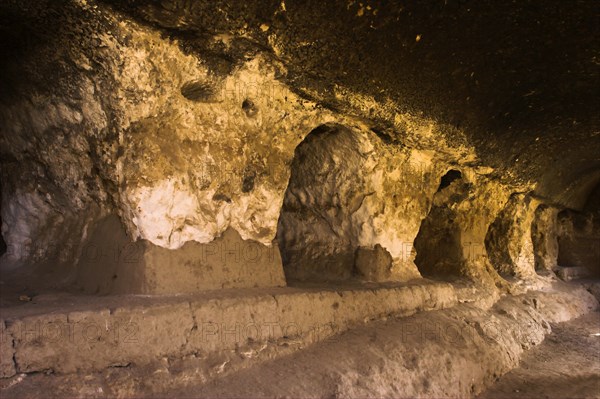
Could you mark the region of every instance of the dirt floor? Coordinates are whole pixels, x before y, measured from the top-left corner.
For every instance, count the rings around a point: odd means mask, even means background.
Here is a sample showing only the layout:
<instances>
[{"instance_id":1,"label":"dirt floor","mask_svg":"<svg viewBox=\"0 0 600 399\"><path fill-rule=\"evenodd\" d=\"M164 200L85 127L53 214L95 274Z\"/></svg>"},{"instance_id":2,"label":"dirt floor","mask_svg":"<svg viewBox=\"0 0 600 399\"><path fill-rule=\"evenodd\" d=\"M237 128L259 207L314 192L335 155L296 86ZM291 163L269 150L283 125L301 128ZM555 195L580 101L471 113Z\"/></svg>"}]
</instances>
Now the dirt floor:
<instances>
[{"instance_id":1,"label":"dirt floor","mask_svg":"<svg viewBox=\"0 0 600 399\"><path fill-rule=\"evenodd\" d=\"M478 399L507 398L600 398L600 312L593 312L569 322L553 325L551 334L547 336L543 343L524 354L520 366L501 377L498 382L480 395Z\"/></svg>"}]
</instances>

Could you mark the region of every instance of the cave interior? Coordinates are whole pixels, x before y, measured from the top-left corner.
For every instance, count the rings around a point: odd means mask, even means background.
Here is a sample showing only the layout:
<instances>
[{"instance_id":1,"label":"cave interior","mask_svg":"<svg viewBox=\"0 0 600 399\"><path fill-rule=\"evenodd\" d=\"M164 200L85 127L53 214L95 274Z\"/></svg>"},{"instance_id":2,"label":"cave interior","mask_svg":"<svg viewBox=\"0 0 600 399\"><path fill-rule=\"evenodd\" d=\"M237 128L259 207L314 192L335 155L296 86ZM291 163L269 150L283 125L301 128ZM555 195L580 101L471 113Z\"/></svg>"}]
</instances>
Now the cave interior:
<instances>
[{"instance_id":1,"label":"cave interior","mask_svg":"<svg viewBox=\"0 0 600 399\"><path fill-rule=\"evenodd\" d=\"M202 397L493 397L546 394L550 397L596 397L600 389L600 360L585 354L600 349L600 114L598 110L600 44L599 2L455 0L425 2L249 0L245 2L162 0L4 0L0 5L0 392L3 397ZM507 379L543 349L556 354L571 348L555 375L521 377L523 387ZM571 327L587 333L560 346L546 335L568 336Z\"/></svg>"}]
</instances>

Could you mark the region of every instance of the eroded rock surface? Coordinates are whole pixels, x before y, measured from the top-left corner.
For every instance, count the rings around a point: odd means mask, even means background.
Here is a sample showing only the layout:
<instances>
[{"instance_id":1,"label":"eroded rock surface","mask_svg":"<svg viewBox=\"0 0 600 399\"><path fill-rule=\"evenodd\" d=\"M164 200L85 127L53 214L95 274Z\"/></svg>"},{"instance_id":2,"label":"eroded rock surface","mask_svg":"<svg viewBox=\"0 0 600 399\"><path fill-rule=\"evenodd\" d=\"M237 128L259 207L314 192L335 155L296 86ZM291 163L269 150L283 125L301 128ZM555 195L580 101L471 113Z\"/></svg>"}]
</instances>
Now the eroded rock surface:
<instances>
[{"instance_id":1,"label":"eroded rock surface","mask_svg":"<svg viewBox=\"0 0 600 399\"><path fill-rule=\"evenodd\" d=\"M468 396L477 393L493 379L515 366L524 350L540 342L552 324L589 312L597 304L585 290L557 283L556 271L564 279L600 274L600 135L594 96L598 93L596 3L590 1L506 4L485 0L472 4L454 0L428 4L369 1L222 1L4 0L0 5L0 305L0 386L12 394L36 384L61 387L57 392L72 396L156 394L172 387L185 396L187 384L217 381L194 392L209 395L386 396ZM271 338L251 336L230 343L216 332L237 333L240 323L319 324L321 334L338 342L318 342L304 329L290 333L281 329ZM448 344L424 335L399 336L406 322L459 326L473 334ZM56 326L73 328L79 335L56 341ZM133 326L142 326L138 342L123 342ZM254 385L258 374L269 382Z\"/></svg>"},{"instance_id":2,"label":"eroded rock surface","mask_svg":"<svg viewBox=\"0 0 600 399\"><path fill-rule=\"evenodd\" d=\"M355 252L354 267L354 271L359 277L364 279L367 281L374 281L381 282L390 280L392 274L393 260L391 254L380 245L376 244L373 249L363 247L359 247Z\"/></svg>"},{"instance_id":3,"label":"eroded rock surface","mask_svg":"<svg viewBox=\"0 0 600 399\"><path fill-rule=\"evenodd\" d=\"M570 268L570 267L587 269L591 275L600 276L600 251L599 247L600 241L600 220L597 213L582 213L566 210L558 214L558 243L559 249L557 262L559 266Z\"/></svg>"},{"instance_id":4,"label":"eroded rock surface","mask_svg":"<svg viewBox=\"0 0 600 399\"><path fill-rule=\"evenodd\" d=\"M532 240L533 241L535 265L536 270L553 270L557 265L558 252L557 219L558 209L554 207L548 206L542 204L536 209L534 219L531 226Z\"/></svg>"},{"instance_id":5,"label":"eroded rock surface","mask_svg":"<svg viewBox=\"0 0 600 399\"><path fill-rule=\"evenodd\" d=\"M422 194L432 191L435 179L436 168L428 154L417 151L402 151L385 144L373 131L358 131L338 126L326 126L321 129L312 132L297 149L291 167L292 172L279 219L278 241L282 250L287 276L297 279L347 279L351 277L355 250L361 246L370 247L379 244L389 252L394 260L394 264L388 280L406 280L420 276L413 263L412 244L421 220L429 205L428 197Z\"/></svg>"},{"instance_id":6,"label":"eroded rock surface","mask_svg":"<svg viewBox=\"0 0 600 399\"><path fill-rule=\"evenodd\" d=\"M531 226L538 204L536 200L526 195L520 194L513 194L490 227L486 237L486 248L492 263L498 272L506 276L517 276L521 278L525 278L532 275L535 269ZM539 241L541 251L544 241Z\"/></svg>"},{"instance_id":7,"label":"eroded rock surface","mask_svg":"<svg viewBox=\"0 0 600 399\"><path fill-rule=\"evenodd\" d=\"M355 249L380 245L394 258L389 280L407 280L420 277L414 257L426 256L424 270L436 267L430 255L448 250L442 240L454 240L450 270L441 273L498 283L498 276L486 258L485 235L494 220L507 220L496 223L499 237L508 231L507 242L496 246L511 247L510 260L491 260L501 274L530 274L535 250L528 225L534 212L520 203L536 193L536 201L578 207L597 181L592 158L579 166L583 174L567 183L565 173L553 188L549 175L538 168L553 151L540 151L543 143L553 149L565 142L552 132L548 138L536 138L527 150L534 161L515 163L514 172L483 151L480 116L463 125L436 105L424 113L415 97L402 98L383 87L414 95L406 81L392 79L386 62L371 67L384 73L369 84L351 77L330 80L344 75L347 40L336 42L338 69L324 69L330 62L319 65L322 75L316 74L318 54L311 50L313 14L301 6L251 4L247 10L228 5L228 18L207 4L151 3L136 0L126 5L74 0L65 3L8 1L1 5L3 30L9 35L2 45L9 55L3 62L2 129L2 236L6 244L3 269L41 263L65 282L74 281L92 226L110 215L118 216L129 239L176 251L191 243L208 244L231 228L244 240L252 240L270 248L277 235L289 276L295 279L343 280L351 277ZM389 21L400 10L382 5L358 10L345 5L339 21L362 22L354 28L377 54L380 24L366 30L366 21ZM467 185L459 199L436 193L441 178L448 170L460 170ZM400 64L411 70L419 51L438 53L419 33ZM573 133L565 160L572 159L575 149L588 153L599 144L587 134ZM420 253L412 247L419 233L432 238L427 228L444 236L423 243ZM423 85L424 93L438 93L443 85L436 71L430 84ZM464 10L448 7L431 13L462 15ZM335 3L330 7L318 6L325 16L342 5ZM359 49L365 60L373 58L366 48ZM485 18L472 22L485 31ZM242 16L251 9L259 13L250 19ZM361 66L364 60L354 60L347 65ZM515 192L521 193L505 206L507 199ZM509 155L502 137L501 151ZM298 52L305 42L308 53ZM300 71L301 59L308 68Z\"/></svg>"}]
</instances>

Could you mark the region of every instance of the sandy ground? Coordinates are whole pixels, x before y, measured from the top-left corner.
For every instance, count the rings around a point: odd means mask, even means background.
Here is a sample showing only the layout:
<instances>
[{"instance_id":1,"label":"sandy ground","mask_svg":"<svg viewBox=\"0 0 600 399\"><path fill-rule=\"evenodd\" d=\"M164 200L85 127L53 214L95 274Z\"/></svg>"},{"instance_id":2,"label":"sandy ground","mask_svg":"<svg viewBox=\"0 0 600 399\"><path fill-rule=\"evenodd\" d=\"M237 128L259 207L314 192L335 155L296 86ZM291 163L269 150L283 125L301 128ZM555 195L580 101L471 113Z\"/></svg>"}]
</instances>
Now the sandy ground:
<instances>
[{"instance_id":1,"label":"sandy ground","mask_svg":"<svg viewBox=\"0 0 600 399\"><path fill-rule=\"evenodd\" d=\"M553 331L541 345L524 354L520 366L501 377L498 382L480 395L477 399L511 398L600 398L600 312L593 312L569 322L553 325Z\"/></svg>"}]
</instances>

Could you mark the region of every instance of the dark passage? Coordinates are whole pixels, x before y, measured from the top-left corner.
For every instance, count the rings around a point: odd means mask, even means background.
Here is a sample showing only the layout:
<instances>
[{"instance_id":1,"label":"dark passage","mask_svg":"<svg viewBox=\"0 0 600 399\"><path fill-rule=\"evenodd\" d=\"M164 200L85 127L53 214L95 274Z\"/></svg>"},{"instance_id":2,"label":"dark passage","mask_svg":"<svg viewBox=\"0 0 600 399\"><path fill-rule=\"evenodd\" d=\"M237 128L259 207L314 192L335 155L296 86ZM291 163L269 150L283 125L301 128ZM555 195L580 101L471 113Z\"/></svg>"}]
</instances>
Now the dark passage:
<instances>
[{"instance_id":1,"label":"dark passage","mask_svg":"<svg viewBox=\"0 0 600 399\"><path fill-rule=\"evenodd\" d=\"M456 214L451 205L464 199L468 186L462 178L461 172L457 170L449 170L441 179L439 187L433 199L433 204L429 214L422 223L418 234L414 242L414 247L417 253L415 262L420 272L424 277L436 279L446 279L461 276L460 270L465 260L461 249L460 238L461 232L459 227L454 221Z\"/></svg>"}]
</instances>

